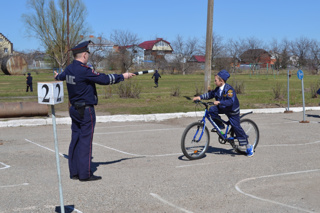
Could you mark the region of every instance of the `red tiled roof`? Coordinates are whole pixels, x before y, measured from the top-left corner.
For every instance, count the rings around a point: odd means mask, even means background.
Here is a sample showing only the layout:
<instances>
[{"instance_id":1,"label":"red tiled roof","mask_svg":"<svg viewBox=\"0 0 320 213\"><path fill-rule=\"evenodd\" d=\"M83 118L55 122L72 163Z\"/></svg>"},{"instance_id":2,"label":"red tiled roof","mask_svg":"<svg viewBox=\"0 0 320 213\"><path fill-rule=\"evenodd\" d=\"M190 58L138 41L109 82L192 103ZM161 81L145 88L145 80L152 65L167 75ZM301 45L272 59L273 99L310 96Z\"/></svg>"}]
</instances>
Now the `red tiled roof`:
<instances>
[{"instance_id":1,"label":"red tiled roof","mask_svg":"<svg viewBox=\"0 0 320 213\"><path fill-rule=\"evenodd\" d=\"M170 43L169 42L162 39L163 38L157 38L159 39L148 41L146 41L138 45L140 47L147 50L151 50L155 44L161 41L163 41L169 44L170 46Z\"/></svg>"},{"instance_id":2,"label":"red tiled roof","mask_svg":"<svg viewBox=\"0 0 320 213\"><path fill-rule=\"evenodd\" d=\"M205 60L205 56L199 55L195 55L194 58L199 62L203 62L204 64Z\"/></svg>"}]
</instances>

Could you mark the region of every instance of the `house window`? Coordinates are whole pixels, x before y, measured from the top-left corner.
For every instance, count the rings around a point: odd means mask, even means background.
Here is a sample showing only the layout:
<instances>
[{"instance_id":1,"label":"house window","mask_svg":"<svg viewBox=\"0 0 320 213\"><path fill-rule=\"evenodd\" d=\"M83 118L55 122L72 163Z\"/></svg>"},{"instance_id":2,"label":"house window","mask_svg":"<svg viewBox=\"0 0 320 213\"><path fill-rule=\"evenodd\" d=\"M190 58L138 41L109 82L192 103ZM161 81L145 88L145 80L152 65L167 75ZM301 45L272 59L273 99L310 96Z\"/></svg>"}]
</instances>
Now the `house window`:
<instances>
[{"instance_id":1,"label":"house window","mask_svg":"<svg viewBox=\"0 0 320 213\"><path fill-rule=\"evenodd\" d=\"M8 52L8 48L4 48L4 53L7 53Z\"/></svg>"},{"instance_id":2,"label":"house window","mask_svg":"<svg viewBox=\"0 0 320 213\"><path fill-rule=\"evenodd\" d=\"M155 46L159 46L163 47L168 46L168 44L162 41L159 42L155 44Z\"/></svg>"},{"instance_id":3,"label":"house window","mask_svg":"<svg viewBox=\"0 0 320 213\"><path fill-rule=\"evenodd\" d=\"M3 40L4 39L0 38L0 42L3 42Z\"/></svg>"}]
</instances>

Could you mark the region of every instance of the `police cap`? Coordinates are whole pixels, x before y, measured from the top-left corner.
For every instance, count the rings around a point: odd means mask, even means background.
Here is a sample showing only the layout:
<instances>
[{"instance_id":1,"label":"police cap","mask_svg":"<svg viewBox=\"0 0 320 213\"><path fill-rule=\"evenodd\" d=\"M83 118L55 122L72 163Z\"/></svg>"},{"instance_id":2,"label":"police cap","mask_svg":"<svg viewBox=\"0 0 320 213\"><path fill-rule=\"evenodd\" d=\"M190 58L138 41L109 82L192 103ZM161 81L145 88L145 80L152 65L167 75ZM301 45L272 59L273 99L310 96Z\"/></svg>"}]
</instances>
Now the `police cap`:
<instances>
[{"instance_id":1,"label":"police cap","mask_svg":"<svg viewBox=\"0 0 320 213\"><path fill-rule=\"evenodd\" d=\"M79 44L71 49L73 53L73 55L74 55L78 53L87 52L89 52L88 46L91 42L91 40L87 41L85 41Z\"/></svg>"},{"instance_id":2,"label":"police cap","mask_svg":"<svg viewBox=\"0 0 320 213\"><path fill-rule=\"evenodd\" d=\"M227 70L221 70L217 75L220 77L226 82L227 80L230 76L230 75Z\"/></svg>"}]
</instances>

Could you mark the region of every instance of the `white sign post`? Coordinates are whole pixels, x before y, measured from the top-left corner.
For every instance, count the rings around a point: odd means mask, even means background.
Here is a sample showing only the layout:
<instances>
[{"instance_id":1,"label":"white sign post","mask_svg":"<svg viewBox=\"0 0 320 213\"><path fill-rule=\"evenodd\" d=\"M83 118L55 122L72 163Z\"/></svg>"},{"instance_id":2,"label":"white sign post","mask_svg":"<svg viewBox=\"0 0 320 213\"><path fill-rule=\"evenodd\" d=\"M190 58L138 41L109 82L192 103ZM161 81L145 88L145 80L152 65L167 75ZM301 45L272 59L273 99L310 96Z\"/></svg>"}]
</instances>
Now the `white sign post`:
<instances>
[{"instance_id":1,"label":"white sign post","mask_svg":"<svg viewBox=\"0 0 320 213\"><path fill-rule=\"evenodd\" d=\"M300 123L309 123L309 121L306 121L305 118L305 106L304 91L304 85L303 80L304 74L302 70L298 70L297 75L298 79L302 80L301 81L302 86L302 90L303 106L303 121L300 121Z\"/></svg>"},{"instance_id":2,"label":"white sign post","mask_svg":"<svg viewBox=\"0 0 320 213\"><path fill-rule=\"evenodd\" d=\"M61 181L60 168L59 154L56 127L56 122L54 105L57 104L62 103L64 99L63 81L55 81L53 82L38 82L38 88L37 86L38 96L38 103L40 104L44 104L51 105L52 115L52 120L54 137L55 145L56 160L58 177L59 184L60 202L60 207L61 213L65 213L64 209L63 196Z\"/></svg>"}]
</instances>

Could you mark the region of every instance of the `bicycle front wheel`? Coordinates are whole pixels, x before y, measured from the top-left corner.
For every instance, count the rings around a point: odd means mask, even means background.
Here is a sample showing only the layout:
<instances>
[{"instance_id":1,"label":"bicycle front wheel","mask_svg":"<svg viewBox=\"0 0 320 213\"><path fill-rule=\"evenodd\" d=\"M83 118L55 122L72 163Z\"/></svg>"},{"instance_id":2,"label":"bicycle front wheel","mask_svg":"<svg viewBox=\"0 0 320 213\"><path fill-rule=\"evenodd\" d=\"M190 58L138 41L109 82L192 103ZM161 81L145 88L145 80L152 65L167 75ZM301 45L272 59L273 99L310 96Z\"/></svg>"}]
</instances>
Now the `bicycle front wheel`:
<instances>
[{"instance_id":1,"label":"bicycle front wheel","mask_svg":"<svg viewBox=\"0 0 320 213\"><path fill-rule=\"evenodd\" d=\"M181 148L183 153L187 158L191 160L198 159L202 158L205 154L209 146L210 138L209 132L207 127L201 122L194 122L187 127L183 133L181 140Z\"/></svg>"}]
</instances>

